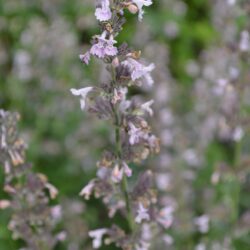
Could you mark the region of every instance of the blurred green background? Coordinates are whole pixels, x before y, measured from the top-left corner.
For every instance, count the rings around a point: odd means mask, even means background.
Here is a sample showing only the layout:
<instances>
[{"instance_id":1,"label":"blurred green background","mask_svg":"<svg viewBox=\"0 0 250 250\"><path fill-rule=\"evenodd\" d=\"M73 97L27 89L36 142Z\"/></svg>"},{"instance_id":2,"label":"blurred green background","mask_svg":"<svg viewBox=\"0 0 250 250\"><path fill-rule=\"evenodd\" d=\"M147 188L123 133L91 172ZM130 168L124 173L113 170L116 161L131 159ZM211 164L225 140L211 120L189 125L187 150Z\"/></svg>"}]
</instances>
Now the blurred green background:
<instances>
[{"instance_id":1,"label":"blurred green background","mask_svg":"<svg viewBox=\"0 0 250 250\"><path fill-rule=\"evenodd\" d=\"M99 32L97 23L94 16L94 5L92 0L53 0L49 1L9 0L0 0L0 107L12 111L18 111L21 115L20 131L28 144L27 159L33 163L35 171L45 173L60 192L57 202L64 204L76 202L84 203L78 196L79 191L95 174L95 163L103 150L111 145L110 132L108 125L89 116L80 110L78 100L72 97L68 89L98 83L104 71L98 61L93 60L89 66L83 66L78 59L78 54L82 53L88 48L91 37ZM143 41L138 39L137 17L126 12L127 24L118 39L119 44L124 41L143 51L148 45L144 42L160 44L163 51L167 51L167 59L162 68L168 71L175 83L174 90L177 99L171 103L177 116L181 116L193 110L194 104L193 88L195 76L187 72L187 66L190 62L198 60L204 51L212 46L221 43L220 35L213 22L213 1L188 0L180 1L156 1L151 8L147 8L141 29L149 30L149 36ZM214 140L204 150L205 163L203 168L196 170L196 179L189 185L193 188L190 197L192 204L180 205L181 209L176 216L182 217L187 209L191 211L192 216L200 215L203 206L199 203L204 189L211 186L210 179L216 164L221 161L233 163L234 145ZM175 245L168 249L192 250L201 240L210 243L215 241L220 243L230 236L232 229L240 224L233 219L216 225L205 236L194 230L188 231L188 225L179 221L180 230L173 229L168 232L174 237ZM79 243L80 249L90 249L91 242L87 237L87 228L93 229L110 225L105 209L100 201L92 199L84 205L84 212L78 215L84 225L75 225L79 219L66 218L75 230L81 228L81 237L72 236L71 240ZM213 203L229 198L228 206L237 206L241 214L250 209L250 181L240 187L235 176L229 173L225 181L216 187ZM0 250L16 250L22 246L22 242L12 240L7 226L10 215L8 211L0 211ZM250 240L249 229L234 240L233 249L242 250L250 250ZM57 249L75 249L68 243L58 245ZM244 16L238 19L238 27L244 26L246 22ZM3 185L3 174L1 170L0 175L1 188ZM118 223L121 219L118 215L115 219ZM110 246L102 249L117 249ZM249 152L249 144L244 151ZM4 193L0 192L1 197L6 197ZM179 193L185 191L180 188ZM61 228L66 227L60 223ZM177 168L180 173L182 168Z\"/></svg>"}]
</instances>

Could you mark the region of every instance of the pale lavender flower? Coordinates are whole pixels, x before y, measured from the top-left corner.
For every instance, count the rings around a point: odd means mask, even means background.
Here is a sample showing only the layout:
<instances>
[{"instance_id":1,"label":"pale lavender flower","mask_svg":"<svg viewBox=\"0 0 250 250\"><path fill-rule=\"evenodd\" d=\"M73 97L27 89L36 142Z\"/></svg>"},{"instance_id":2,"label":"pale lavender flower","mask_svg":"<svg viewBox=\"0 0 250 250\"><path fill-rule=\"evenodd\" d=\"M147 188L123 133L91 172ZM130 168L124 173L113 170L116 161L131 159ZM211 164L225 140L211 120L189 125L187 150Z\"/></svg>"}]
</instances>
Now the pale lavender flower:
<instances>
[{"instance_id":1,"label":"pale lavender flower","mask_svg":"<svg viewBox=\"0 0 250 250\"><path fill-rule=\"evenodd\" d=\"M64 242L65 241L67 237L67 233L64 231L62 231L56 235L56 240L60 242Z\"/></svg>"},{"instance_id":2,"label":"pale lavender flower","mask_svg":"<svg viewBox=\"0 0 250 250\"><path fill-rule=\"evenodd\" d=\"M62 207L59 205L57 205L51 208L51 215L54 220L58 222L59 221L61 220L62 216Z\"/></svg>"},{"instance_id":3,"label":"pale lavender flower","mask_svg":"<svg viewBox=\"0 0 250 250\"><path fill-rule=\"evenodd\" d=\"M106 39L106 35L107 33L108 32L104 31L101 36L96 36L98 42L91 47L90 52L91 54L96 56L100 58L104 58L106 56L115 56L118 52L117 48L113 46L116 42L112 37L112 36L108 39Z\"/></svg>"},{"instance_id":4,"label":"pale lavender flower","mask_svg":"<svg viewBox=\"0 0 250 250\"><path fill-rule=\"evenodd\" d=\"M239 126L235 128L233 132L233 136L232 136L234 141L238 142L243 138L244 134L244 129L243 131L242 127Z\"/></svg>"},{"instance_id":5,"label":"pale lavender flower","mask_svg":"<svg viewBox=\"0 0 250 250\"><path fill-rule=\"evenodd\" d=\"M155 67L155 66L152 62L150 65L146 66L131 58L129 58L123 62L121 63L124 65L128 67L131 71L131 79L134 81L141 79L144 81L147 86L152 86L154 82L150 74L150 73Z\"/></svg>"},{"instance_id":6,"label":"pale lavender flower","mask_svg":"<svg viewBox=\"0 0 250 250\"><path fill-rule=\"evenodd\" d=\"M97 7L95 13L95 17L96 15L97 20L102 21L107 21L111 19L112 15L112 13L110 9L110 5L109 0L102 0L101 3L101 7Z\"/></svg>"},{"instance_id":7,"label":"pale lavender flower","mask_svg":"<svg viewBox=\"0 0 250 250\"><path fill-rule=\"evenodd\" d=\"M88 65L90 60L90 52L88 51L84 54L80 54L79 57L82 62Z\"/></svg>"},{"instance_id":8,"label":"pale lavender flower","mask_svg":"<svg viewBox=\"0 0 250 250\"><path fill-rule=\"evenodd\" d=\"M135 127L135 125L134 124L130 122L129 125L130 129L128 133L130 137L129 139L129 143L132 145L139 143L140 139L141 138L142 138L144 134L141 130L140 128Z\"/></svg>"},{"instance_id":9,"label":"pale lavender flower","mask_svg":"<svg viewBox=\"0 0 250 250\"><path fill-rule=\"evenodd\" d=\"M109 229L104 228L100 229L89 231L89 235L92 239L93 237L93 248L96 249L100 248L102 244L102 239L104 235L105 234L109 231L107 230Z\"/></svg>"},{"instance_id":10,"label":"pale lavender flower","mask_svg":"<svg viewBox=\"0 0 250 250\"><path fill-rule=\"evenodd\" d=\"M164 191L168 190L171 186L171 176L167 173L161 173L156 175L156 184L159 190Z\"/></svg>"},{"instance_id":11,"label":"pale lavender flower","mask_svg":"<svg viewBox=\"0 0 250 250\"><path fill-rule=\"evenodd\" d=\"M218 79L216 84L214 88L213 87L213 92L218 96L222 96L225 92L228 85L229 84L228 79L227 79L222 78Z\"/></svg>"},{"instance_id":12,"label":"pale lavender flower","mask_svg":"<svg viewBox=\"0 0 250 250\"><path fill-rule=\"evenodd\" d=\"M250 36L248 31L245 30L241 32L241 38L240 42L239 47L241 51L246 52L250 50Z\"/></svg>"},{"instance_id":13,"label":"pale lavender flower","mask_svg":"<svg viewBox=\"0 0 250 250\"><path fill-rule=\"evenodd\" d=\"M141 220L145 220L149 221L150 219L150 217L148 213L148 209L145 208L142 203L139 203L139 207L137 211L137 215L135 219L135 222L139 224L143 221Z\"/></svg>"},{"instance_id":14,"label":"pale lavender flower","mask_svg":"<svg viewBox=\"0 0 250 250\"><path fill-rule=\"evenodd\" d=\"M159 143L159 139L154 135L150 135L147 139L148 143L151 149L152 147L152 149L155 148L156 148Z\"/></svg>"},{"instance_id":15,"label":"pale lavender flower","mask_svg":"<svg viewBox=\"0 0 250 250\"><path fill-rule=\"evenodd\" d=\"M91 195L95 185L95 183L93 180L91 181L81 190L80 195L80 196L84 196L85 199L88 200L90 196Z\"/></svg>"},{"instance_id":16,"label":"pale lavender flower","mask_svg":"<svg viewBox=\"0 0 250 250\"><path fill-rule=\"evenodd\" d=\"M151 117L153 115L153 111L151 107L151 106L154 102L154 100L151 100L141 105L141 109L145 112L148 112Z\"/></svg>"},{"instance_id":17,"label":"pale lavender flower","mask_svg":"<svg viewBox=\"0 0 250 250\"><path fill-rule=\"evenodd\" d=\"M195 218L194 222L196 226L197 226L199 231L202 233L207 233L209 230L209 223L210 219L208 215L202 215L202 216Z\"/></svg>"},{"instance_id":18,"label":"pale lavender flower","mask_svg":"<svg viewBox=\"0 0 250 250\"><path fill-rule=\"evenodd\" d=\"M169 235L164 235L163 238L163 240L166 245L167 246L171 246L172 245L174 241L172 237Z\"/></svg>"},{"instance_id":19,"label":"pale lavender flower","mask_svg":"<svg viewBox=\"0 0 250 250\"><path fill-rule=\"evenodd\" d=\"M190 148L186 150L185 150L183 154L183 157L187 164L191 166L198 166L200 162L200 160L197 153L194 149Z\"/></svg>"},{"instance_id":20,"label":"pale lavender flower","mask_svg":"<svg viewBox=\"0 0 250 250\"><path fill-rule=\"evenodd\" d=\"M227 0L228 4L231 5L235 5L236 4L236 0Z\"/></svg>"},{"instance_id":21,"label":"pale lavender flower","mask_svg":"<svg viewBox=\"0 0 250 250\"><path fill-rule=\"evenodd\" d=\"M174 209L172 206L167 206L162 209L161 210L157 218L157 220L165 229L169 228L172 224L174 219L173 215Z\"/></svg>"},{"instance_id":22,"label":"pale lavender flower","mask_svg":"<svg viewBox=\"0 0 250 250\"><path fill-rule=\"evenodd\" d=\"M119 105L119 109L123 114L131 105L131 101L129 100L122 100Z\"/></svg>"},{"instance_id":23,"label":"pale lavender flower","mask_svg":"<svg viewBox=\"0 0 250 250\"><path fill-rule=\"evenodd\" d=\"M143 223L142 226L141 238L146 241L150 242L153 236L153 232L151 231L153 231L150 224L148 223Z\"/></svg>"},{"instance_id":24,"label":"pale lavender flower","mask_svg":"<svg viewBox=\"0 0 250 250\"><path fill-rule=\"evenodd\" d=\"M93 87L84 87L86 88L76 89L72 88L71 90L72 94L76 96L80 96L80 105L82 110L84 110L86 102L86 98L89 92L93 90Z\"/></svg>"},{"instance_id":25,"label":"pale lavender flower","mask_svg":"<svg viewBox=\"0 0 250 250\"><path fill-rule=\"evenodd\" d=\"M139 12L138 18L140 22L141 20L142 22L144 11L142 8L144 7L142 6L148 6L152 5L152 0L132 0L132 2L136 4L138 8Z\"/></svg>"}]
</instances>

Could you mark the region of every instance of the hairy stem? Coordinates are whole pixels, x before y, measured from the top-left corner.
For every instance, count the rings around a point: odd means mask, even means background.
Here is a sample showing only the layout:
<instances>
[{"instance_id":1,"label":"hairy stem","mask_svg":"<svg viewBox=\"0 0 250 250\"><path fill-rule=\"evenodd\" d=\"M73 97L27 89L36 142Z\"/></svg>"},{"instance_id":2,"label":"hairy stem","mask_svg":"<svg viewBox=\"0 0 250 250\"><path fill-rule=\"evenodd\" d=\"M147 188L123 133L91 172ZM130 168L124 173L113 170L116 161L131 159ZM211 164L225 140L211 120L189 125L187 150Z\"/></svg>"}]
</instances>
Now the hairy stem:
<instances>
[{"instance_id":1,"label":"hairy stem","mask_svg":"<svg viewBox=\"0 0 250 250\"><path fill-rule=\"evenodd\" d=\"M127 215L128 216L127 218L130 231L133 232L134 228L134 224L132 211L130 202L128 190L127 179L126 175L123 175L123 178L121 184L121 189L123 193L126 205ZM120 122L119 115L117 109L114 108L115 118L115 124L116 128L115 130L116 146L116 150L117 156L121 161L122 157L122 152L121 137L120 132L121 134L120 127Z\"/></svg>"}]
</instances>

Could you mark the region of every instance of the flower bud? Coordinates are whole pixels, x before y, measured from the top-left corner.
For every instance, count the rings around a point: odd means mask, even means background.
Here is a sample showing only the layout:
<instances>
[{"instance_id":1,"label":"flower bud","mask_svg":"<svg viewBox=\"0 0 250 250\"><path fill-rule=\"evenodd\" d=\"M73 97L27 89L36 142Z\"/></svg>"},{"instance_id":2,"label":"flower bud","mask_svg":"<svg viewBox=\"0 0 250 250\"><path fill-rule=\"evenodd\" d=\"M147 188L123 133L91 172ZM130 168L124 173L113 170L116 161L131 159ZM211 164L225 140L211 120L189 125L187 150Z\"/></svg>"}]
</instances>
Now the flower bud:
<instances>
[{"instance_id":1,"label":"flower bud","mask_svg":"<svg viewBox=\"0 0 250 250\"><path fill-rule=\"evenodd\" d=\"M9 202L11 201L5 200L0 200L0 209L5 209L9 207L11 203Z\"/></svg>"},{"instance_id":2,"label":"flower bud","mask_svg":"<svg viewBox=\"0 0 250 250\"><path fill-rule=\"evenodd\" d=\"M118 57L115 57L112 62L112 66L115 68L119 66L120 63Z\"/></svg>"},{"instance_id":3,"label":"flower bud","mask_svg":"<svg viewBox=\"0 0 250 250\"><path fill-rule=\"evenodd\" d=\"M138 7L136 5L132 4L131 3L128 7L128 11L129 9L130 13L135 14L138 12Z\"/></svg>"}]
</instances>

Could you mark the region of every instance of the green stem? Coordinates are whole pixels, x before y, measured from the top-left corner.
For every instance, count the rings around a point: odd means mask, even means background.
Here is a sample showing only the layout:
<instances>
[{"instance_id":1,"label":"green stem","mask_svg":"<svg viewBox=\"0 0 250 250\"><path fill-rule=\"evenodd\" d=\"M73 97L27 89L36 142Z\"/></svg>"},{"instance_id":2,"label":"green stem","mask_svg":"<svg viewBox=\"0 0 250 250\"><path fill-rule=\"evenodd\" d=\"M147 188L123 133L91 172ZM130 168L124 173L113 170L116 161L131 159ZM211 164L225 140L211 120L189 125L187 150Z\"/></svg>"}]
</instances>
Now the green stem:
<instances>
[{"instance_id":1,"label":"green stem","mask_svg":"<svg viewBox=\"0 0 250 250\"><path fill-rule=\"evenodd\" d=\"M130 232L133 232L134 230L134 223L132 211L130 202L128 190L127 179L126 175L124 175L121 184L121 189L123 193L126 205L128 225L129 225ZM119 115L115 107L114 106L115 122L116 129L115 130L116 146L116 150L117 156L121 161L122 157L122 149L120 132L120 122Z\"/></svg>"},{"instance_id":2,"label":"green stem","mask_svg":"<svg viewBox=\"0 0 250 250\"><path fill-rule=\"evenodd\" d=\"M248 69L246 63L244 62L244 58L242 58L242 64L241 62L242 68L242 76L239 83L238 96L239 100L238 109L239 111L237 115L236 113L235 121L240 121L243 115L243 96L245 79L245 75ZM237 174L237 171L239 166L241 162L242 141L242 140L243 139L239 139L239 141L235 142L234 151L234 160L233 162L235 174ZM238 183L239 184L234 187L237 188L235 196L235 209L234 220L236 223L239 215L239 204L240 188L240 184L238 179L235 180L238 182Z\"/></svg>"}]
</instances>

